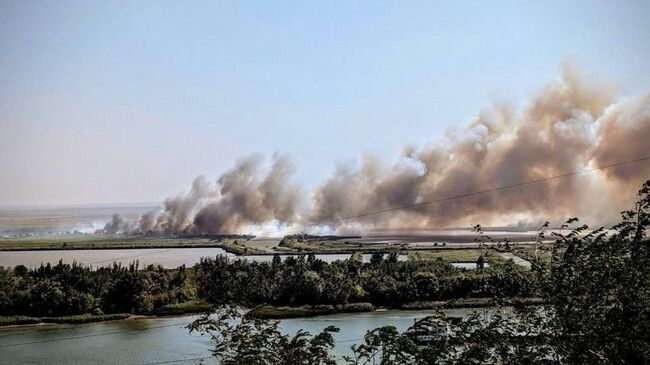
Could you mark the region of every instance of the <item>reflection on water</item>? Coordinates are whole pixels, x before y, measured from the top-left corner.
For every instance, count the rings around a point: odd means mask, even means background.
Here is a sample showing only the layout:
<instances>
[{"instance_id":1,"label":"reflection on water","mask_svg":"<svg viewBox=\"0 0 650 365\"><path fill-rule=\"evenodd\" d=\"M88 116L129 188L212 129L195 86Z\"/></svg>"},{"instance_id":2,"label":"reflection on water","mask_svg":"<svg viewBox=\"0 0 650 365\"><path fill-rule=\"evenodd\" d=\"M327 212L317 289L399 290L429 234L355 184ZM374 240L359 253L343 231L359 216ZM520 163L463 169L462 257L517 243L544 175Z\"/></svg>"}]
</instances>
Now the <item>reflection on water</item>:
<instances>
[{"instance_id":1,"label":"reflection on water","mask_svg":"<svg viewBox=\"0 0 650 365\"><path fill-rule=\"evenodd\" d=\"M165 362L209 356L210 341L208 337L189 333L184 326L196 317L185 315L185 317L144 319L99 323L74 326L43 326L20 328L0 328L0 364L139 364L155 362ZM289 319L280 321L280 327L283 332L293 334L300 328L314 334L332 324L340 328L340 332L335 334L336 345L335 352L338 356L349 353L350 346L359 342L367 330L386 325L392 325L403 331L413 324L414 319L424 318L433 311L387 311L353 314L340 314L301 319ZM466 309L445 310L449 316L464 316L470 312ZM189 361L184 363L198 363L198 361ZM215 364L211 360L205 364Z\"/></svg>"},{"instance_id":2,"label":"reflection on water","mask_svg":"<svg viewBox=\"0 0 650 365\"><path fill-rule=\"evenodd\" d=\"M0 364L19 364L23 363L46 364L136 364L209 356L209 338L195 334L190 335L184 327L191 319L190 317L178 318L153 319L120 321L73 326L53 326L48 328L0 329Z\"/></svg>"}]
</instances>

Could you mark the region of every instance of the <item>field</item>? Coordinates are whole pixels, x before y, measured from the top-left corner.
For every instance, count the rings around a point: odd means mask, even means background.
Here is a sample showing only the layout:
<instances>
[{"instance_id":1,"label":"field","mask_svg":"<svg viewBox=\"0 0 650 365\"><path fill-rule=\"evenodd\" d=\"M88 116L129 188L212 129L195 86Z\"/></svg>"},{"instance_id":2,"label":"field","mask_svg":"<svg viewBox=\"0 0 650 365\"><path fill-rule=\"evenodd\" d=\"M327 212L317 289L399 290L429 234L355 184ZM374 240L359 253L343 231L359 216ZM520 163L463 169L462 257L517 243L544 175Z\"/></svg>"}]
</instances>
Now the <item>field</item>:
<instances>
[{"instance_id":1,"label":"field","mask_svg":"<svg viewBox=\"0 0 650 365\"><path fill-rule=\"evenodd\" d=\"M444 249L433 251L418 251L409 253L409 258L413 260L432 260L441 259L448 262L476 262L480 256L484 256L487 260L496 255L495 251L491 249L476 249L469 248L465 249Z\"/></svg>"},{"instance_id":2,"label":"field","mask_svg":"<svg viewBox=\"0 0 650 365\"><path fill-rule=\"evenodd\" d=\"M5 250L28 250L51 249L117 249L140 248L161 248L184 247L218 247L225 243L209 238L176 238L133 236L108 236L88 234L73 234L69 235L58 235L38 237L4 238L0 238L0 251Z\"/></svg>"},{"instance_id":3,"label":"field","mask_svg":"<svg viewBox=\"0 0 650 365\"><path fill-rule=\"evenodd\" d=\"M0 234L57 234L79 232L92 233L110 220L113 214L118 214L126 220L135 223L141 215L149 211L158 209L157 204L131 204L121 205L114 205L56 206L14 207L0 207Z\"/></svg>"},{"instance_id":4,"label":"field","mask_svg":"<svg viewBox=\"0 0 650 365\"><path fill-rule=\"evenodd\" d=\"M481 255L488 261L501 260L503 255L493 248L478 248L476 244L457 244L429 246L419 246L409 242L396 243L379 240L374 242L369 240L357 241L350 239L305 240L269 238L261 238L249 239L245 238L187 237L108 236L88 234L78 234L74 235L56 235L40 237L0 238L0 251L72 250L132 249L177 248L221 248L230 253L237 255L305 254L354 254L397 251L413 260L432 260L441 259L447 262L476 262ZM534 250L530 244L522 243L513 246L513 254L528 260L534 256Z\"/></svg>"}]
</instances>

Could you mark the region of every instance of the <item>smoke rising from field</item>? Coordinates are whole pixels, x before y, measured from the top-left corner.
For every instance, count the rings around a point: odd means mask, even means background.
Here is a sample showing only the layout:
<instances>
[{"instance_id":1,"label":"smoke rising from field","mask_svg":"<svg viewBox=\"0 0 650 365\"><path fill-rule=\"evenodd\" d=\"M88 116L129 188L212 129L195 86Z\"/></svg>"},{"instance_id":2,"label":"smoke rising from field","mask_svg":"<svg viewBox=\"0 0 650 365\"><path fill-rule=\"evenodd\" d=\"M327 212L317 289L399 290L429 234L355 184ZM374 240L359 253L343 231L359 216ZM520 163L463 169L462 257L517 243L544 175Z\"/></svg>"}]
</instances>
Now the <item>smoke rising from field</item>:
<instances>
[{"instance_id":1,"label":"smoke rising from field","mask_svg":"<svg viewBox=\"0 0 650 365\"><path fill-rule=\"evenodd\" d=\"M100 231L105 234L122 234L130 232L131 228L130 224L123 219L119 214L113 214L110 221L108 221Z\"/></svg>"},{"instance_id":2,"label":"smoke rising from field","mask_svg":"<svg viewBox=\"0 0 650 365\"><path fill-rule=\"evenodd\" d=\"M311 220L318 221L355 215L528 181L578 170L606 165L650 155L650 95L615 102L610 88L589 83L570 68L564 68L561 80L549 84L520 113L502 104L481 112L466 129L449 136L447 145L405 149L399 162L388 167L375 159L366 159L358 169L341 166L315 193ZM433 204L411 209L372 216L340 224L342 229L364 226L398 229L402 227L437 227L465 225L474 223L499 224L518 219L542 219L580 215L600 224L616 218L617 212L628 204L641 181L650 178L650 163L640 163L606 170L598 176L575 177L548 181L513 189ZM608 214L593 211L605 207Z\"/></svg>"},{"instance_id":3,"label":"smoke rising from field","mask_svg":"<svg viewBox=\"0 0 650 365\"><path fill-rule=\"evenodd\" d=\"M650 94L639 97L616 99L610 88L592 83L567 66L559 80L550 83L521 109L502 104L481 111L466 128L449 132L444 143L419 148L407 146L396 163L388 164L372 156L365 157L359 167L340 164L331 177L317 187L309 199L291 179L294 169L286 156L274 156L266 174L261 173L262 157L255 155L239 160L234 168L226 172L213 183L203 177L196 178L189 193L166 199L163 211L146 213L131 232L163 234L204 234L237 233L249 225L260 225L271 221L288 225L301 225L326 221L498 187L650 156ZM580 177L549 180L526 186L346 221L325 224L340 232L369 229L432 228L475 224L497 224L518 223L528 225L550 218L562 219L572 216L590 217L595 224L607 224L616 220L619 210L628 206L641 182L650 177L650 164L645 162L605 170ZM115 216L106 226L106 232L119 232L130 228Z\"/></svg>"},{"instance_id":4,"label":"smoke rising from field","mask_svg":"<svg viewBox=\"0 0 650 365\"><path fill-rule=\"evenodd\" d=\"M150 212L143 215L132 233L147 234L206 234L239 233L246 225L261 224L274 220L281 224L290 224L299 220L298 208L303 197L300 187L290 181L295 168L286 156L276 155L272 157L271 165L264 176L263 171L263 157L256 154L239 160L234 167L219 177L215 183L200 175L195 179L189 192L164 200L164 209L160 212Z\"/></svg>"}]
</instances>

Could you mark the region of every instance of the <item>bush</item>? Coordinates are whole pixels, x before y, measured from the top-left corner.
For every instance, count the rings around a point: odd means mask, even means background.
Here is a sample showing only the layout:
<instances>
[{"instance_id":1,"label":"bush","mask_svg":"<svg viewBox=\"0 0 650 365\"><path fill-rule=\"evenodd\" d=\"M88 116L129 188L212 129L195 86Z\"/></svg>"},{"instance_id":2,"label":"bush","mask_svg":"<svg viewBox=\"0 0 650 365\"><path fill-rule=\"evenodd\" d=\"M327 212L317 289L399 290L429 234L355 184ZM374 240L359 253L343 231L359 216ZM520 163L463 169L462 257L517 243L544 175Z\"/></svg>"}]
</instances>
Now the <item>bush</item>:
<instances>
[{"instance_id":1,"label":"bush","mask_svg":"<svg viewBox=\"0 0 650 365\"><path fill-rule=\"evenodd\" d=\"M174 315L190 313L196 313L205 312L210 310L214 307L212 305L206 302L199 300L195 300L191 301L181 303L165 305L159 308L157 308L151 311L150 314L159 315Z\"/></svg>"},{"instance_id":2,"label":"bush","mask_svg":"<svg viewBox=\"0 0 650 365\"><path fill-rule=\"evenodd\" d=\"M16 325L35 324L40 323L40 319L39 318L23 316L0 316L0 326Z\"/></svg>"},{"instance_id":3,"label":"bush","mask_svg":"<svg viewBox=\"0 0 650 365\"><path fill-rule=\"evenodd\" d=\"M375 310L375 306L374 306L370 303L364 302L360 302L362 303L350 303L337 306L337 310L340 312L350 313L361 312L370 312Z\"/></svg>"},{"instance_id":4,"label":"bush","mask_svg":"<svg viewBox=\"0 0 650 365\"><path fill-rule=\"evenodd\" d=\"M121 313L117 314L110 314L98 315L86 314L69 316L51 317L46 317L40 318L40 322L47 323L63 323L76 324L98 322L105 321L120 320L125 319L130 317L130 314Z\"/></svg>"}]
</instances>

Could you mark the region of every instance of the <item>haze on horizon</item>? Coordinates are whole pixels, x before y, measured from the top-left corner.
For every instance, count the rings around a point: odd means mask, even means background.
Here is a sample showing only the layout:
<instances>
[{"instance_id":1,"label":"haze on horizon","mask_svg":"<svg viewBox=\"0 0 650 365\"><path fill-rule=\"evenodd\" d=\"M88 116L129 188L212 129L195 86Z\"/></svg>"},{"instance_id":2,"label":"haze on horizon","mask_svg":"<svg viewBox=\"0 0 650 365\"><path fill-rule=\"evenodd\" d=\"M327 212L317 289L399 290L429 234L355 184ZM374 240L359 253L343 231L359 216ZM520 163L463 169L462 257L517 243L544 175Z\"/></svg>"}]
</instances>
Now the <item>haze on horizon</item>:
<instances>
[{"instance_id":1,"label":"haze on horizon","mask_svg":"<svg viewBox=\"0 0 650 365\"><path fill-rule=\"evenodd\" d=\"M650 12L649 3L641 1L526 4L504 1L487 8L478 5L436 4L345 3L322 5L203 2L180 3L162 2L0 2L0 12L0 205L159 202L187 189L187 185L197 174L213 178L228 170L238 158L257 151L269 157L278 151L293 160L295 181L307 191L314 191L334 173L340 161L355 161L368 152L389 164L399 163L405 145L423 146L444 142L450 132L463 129L495 102L510 105L515 111L529 104L550 81L559 79L561 65L568 60L589 80L597 79L620 98L637 97L650 91L650 27L644 16Z\"/></svg>"}]
</instances>

